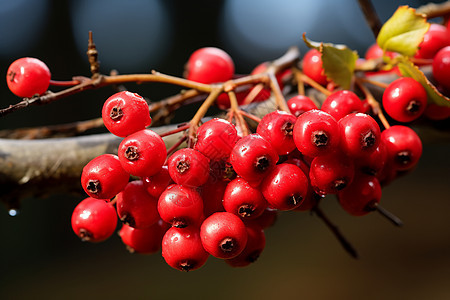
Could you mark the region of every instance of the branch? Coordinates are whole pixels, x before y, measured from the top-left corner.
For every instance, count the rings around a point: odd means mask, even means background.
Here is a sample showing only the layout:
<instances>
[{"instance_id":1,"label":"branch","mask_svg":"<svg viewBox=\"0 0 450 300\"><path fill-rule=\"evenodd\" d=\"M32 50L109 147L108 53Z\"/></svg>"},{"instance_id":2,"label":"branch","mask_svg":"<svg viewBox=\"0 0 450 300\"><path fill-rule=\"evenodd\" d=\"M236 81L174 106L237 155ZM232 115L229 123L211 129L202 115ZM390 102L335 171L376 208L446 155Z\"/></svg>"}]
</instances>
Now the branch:
<instances>
[{"instance_id":1,"label":"branch","mask_svg":"<svg viewBox=\"0 0 450 300\"><path fill-rule=\"evenodd\" d=\"M376 39L380 30L382 26L382 24L371 1L369 0L358 0L358 2L368 24L371 29L373 34L375 38Z\"/></svg>"}]
</instances>

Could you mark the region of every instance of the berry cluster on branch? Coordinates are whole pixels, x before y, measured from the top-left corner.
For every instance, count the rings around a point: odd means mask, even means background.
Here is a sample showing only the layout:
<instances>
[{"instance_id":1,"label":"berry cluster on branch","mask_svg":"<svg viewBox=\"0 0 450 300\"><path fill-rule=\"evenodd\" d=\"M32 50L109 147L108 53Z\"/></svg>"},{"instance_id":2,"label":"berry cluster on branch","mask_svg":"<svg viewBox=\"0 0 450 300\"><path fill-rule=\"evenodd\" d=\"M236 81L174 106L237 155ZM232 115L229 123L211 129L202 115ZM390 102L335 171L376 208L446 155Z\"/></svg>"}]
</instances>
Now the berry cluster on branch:
<instances>
[{"instance_id":1,"label":"berry cluster on branch","mask_svg":"<svg viewBox=\"0 0 450 300\"><path fill-rule=\"evenodd\" d=\"M160 103L148 104L142 96L126 90L115 93L104 102L101 123L121 141L113 152L98 155L85 165L81 174L81 185L88 196L75 207L72 217L73 232L84 241L101 242L111 237L120 223L119 237L131 252L146 254L160 252L170 267L183 271L199 269L211 255L235 267L247 266L255 261L264 250L266 240L264 231L274 224L277 217L283 211L310 211L324 221L350 255L357 257L356 251L320 208L334 195L344 211L353 216L361 216L377 211L398 226L402 225L401 220L380 206L382 187L415 168L422 154L422 141L415 131L405 124L427 117L434 121L450 117L448 93L450 34L445 25L431 24L409 7L400 7L391 19L380 29L377 40L362 59L345 46L313 42L302 36L305 42L311 49L300 59L298 48L292 48L277 60L260 64L247 76L236 75L232 58L223 50L211 47L198 49L189 58L183 78L158 73L105 76L99 73L96 48L90 33L88 52L92 78L78 77L66 82L52 81L49 69L39 59L23 58L12 63L7 73L8 86L18 97L26 97L23 101L0 111L1 116L32 104L48 103L89 89L132 82L163 82L189 89ZM202 104L189 121L165 132L152 131L152 117L158 109L174 110L200 96ZM421 36L392 45L389 40L398 37L389 23L409 18ZM274 99L276 108L265 114L257 116L245 107L252 103L263 103ZM209 108L215 105L227 113L221 118L205 119ZM418 66L432 66L435 85L426 78ZM375 81L379 74L393 75L397 78L388 84ZM377 86L384 89L382 99L376 99L367 86ZM47 90L50 85L69 86L55 94ZM175 142L169 147L162 138L176 136ZM324 100L319 101L310 90L321 94Z\"/></svg>"}]
</instances>

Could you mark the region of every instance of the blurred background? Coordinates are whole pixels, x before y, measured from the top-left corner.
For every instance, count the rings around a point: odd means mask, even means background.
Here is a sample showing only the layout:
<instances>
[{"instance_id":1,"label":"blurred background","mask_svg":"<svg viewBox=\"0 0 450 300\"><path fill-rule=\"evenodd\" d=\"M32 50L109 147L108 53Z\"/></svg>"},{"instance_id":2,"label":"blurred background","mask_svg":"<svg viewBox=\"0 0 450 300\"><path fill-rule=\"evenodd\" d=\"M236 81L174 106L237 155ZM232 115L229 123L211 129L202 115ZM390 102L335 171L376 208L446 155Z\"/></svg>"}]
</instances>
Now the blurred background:
<instances>
[{"instance_id":1,"label":"blurred background","mask_svg":"<svg viewBox=\"0 0 450 300\"><path fill-rule=\"evenodd\" d=\"M423 156L416 170L395 181L383 189L382 205L400 217L405 223L404 228L396 228L376 213L363 217L350 217L340 209L332 196L323 203L323 209L344 233L360 254L360 259L354 260L344 251L331 233L317 217L308 213L288 212L282 214L275 225L266 231L267 245L261 257L254 265L241 269L233 269L218 259L210 258L203 268L186 274L170 268L159 254L148 256L128 254L117 235L102 244L83 243L71 232L70 219L73 209L81 199L72 195L56 195L43 199L24 199L19 216L9 217L6 207L0 207L0 299L101 299L105 298L164 299L296 299L450 299L450 175L450 142L438 138L428 139L428 133L419 132L426 142ZM375 40L355 0L332 1L274 0L224 0L220 1L142 0L0 0L0 68L4 75L11 61L24 56L38 57L49 66L53 79L68 80L75 75L90 76L86 54L88 31L93 31L103 74L115 69L120 73L144 73L154 69L170 75L182 76L184 65L191 53L200 47L211 46L222 48L232 56L238 73L249 73L258 63L280 57L291 45L298 45L303 53L307 50L301 38L303 31L311 40L346 44L363 56L365 51ZM103 101L113 93L109 87L70 97L49 105L31 107L0 118L0 129L57 124L99 117ZM177 93L180 88L161 84L130 85L129 89L155 101ZM383 22L402 4L418 7L428 1L372 1ZM0 85L0 103L3 108L18 101L3 81Z\"/></svg>"}]
</instances>

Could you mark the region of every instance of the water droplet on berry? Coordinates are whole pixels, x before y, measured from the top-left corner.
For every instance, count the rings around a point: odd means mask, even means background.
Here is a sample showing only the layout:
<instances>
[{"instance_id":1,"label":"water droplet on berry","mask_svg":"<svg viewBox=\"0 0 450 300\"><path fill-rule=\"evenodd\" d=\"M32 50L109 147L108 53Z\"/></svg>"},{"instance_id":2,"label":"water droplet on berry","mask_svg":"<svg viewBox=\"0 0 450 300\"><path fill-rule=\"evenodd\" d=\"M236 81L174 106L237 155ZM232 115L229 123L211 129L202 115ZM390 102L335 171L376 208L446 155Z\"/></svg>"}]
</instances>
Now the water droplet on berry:
<instances>
[{"instance_id":1,"label":"water droplet on berry","mask_svg":"<svg viewBox=\"0 0 450 300\"><path fill-rule=\"evenodd\" d=\"M14 217L18 215L19 214L19 210L14 208L10 208L12 209L9 209L8 214L12 217Z\"/></svg>"}]
</instances>

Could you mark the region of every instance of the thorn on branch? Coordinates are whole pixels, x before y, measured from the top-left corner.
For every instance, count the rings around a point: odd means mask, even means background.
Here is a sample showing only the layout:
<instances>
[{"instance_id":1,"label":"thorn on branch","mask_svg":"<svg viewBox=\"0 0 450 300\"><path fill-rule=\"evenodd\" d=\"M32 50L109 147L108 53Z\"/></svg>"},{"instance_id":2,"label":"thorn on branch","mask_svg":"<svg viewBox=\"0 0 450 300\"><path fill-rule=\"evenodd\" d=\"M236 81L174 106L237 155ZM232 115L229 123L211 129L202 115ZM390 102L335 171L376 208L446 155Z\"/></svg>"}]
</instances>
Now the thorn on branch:
<instances>
[{"instance_id":1,"label":"thorn on branch","mask_svg":"<svg viewBox=\"0 0 450 300\"><path fill-rule=\"evenodd\" d=\"M88 60L90 64L90 68L93 78L94 78L100 75L98 57L98 51L97 51L95 43L93 42L93 38L92 31L89 31L88 48L87 52Z\"/></svg>"}]
</instances>

